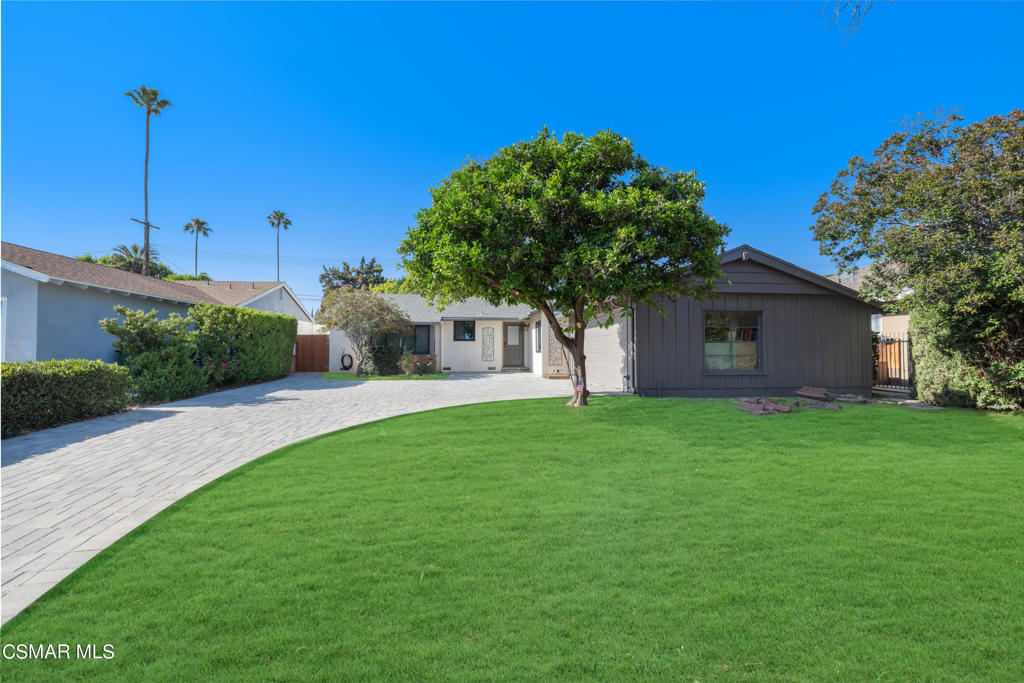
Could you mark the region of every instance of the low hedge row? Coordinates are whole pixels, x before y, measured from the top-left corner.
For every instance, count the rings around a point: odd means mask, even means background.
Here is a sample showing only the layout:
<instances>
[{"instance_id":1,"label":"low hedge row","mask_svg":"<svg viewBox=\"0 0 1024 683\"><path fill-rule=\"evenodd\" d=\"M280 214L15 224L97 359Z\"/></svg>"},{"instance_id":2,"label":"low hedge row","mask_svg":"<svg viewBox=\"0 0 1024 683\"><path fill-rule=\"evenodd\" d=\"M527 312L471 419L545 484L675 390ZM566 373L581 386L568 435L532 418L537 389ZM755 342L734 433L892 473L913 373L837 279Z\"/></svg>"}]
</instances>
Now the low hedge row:
<instances>
[{"instance_id":1,"label":"low hedge row","mask_svg":"<svg viewBox=\"0 0 1024 683\"><path fill-rule=\"evenodd\" d=\"M0 430L5 437L32 430L47 428L74 421L120 412L133 401L133 382L126 367L95 361L73 359L38 362L6 362L2 364L2 426Z\"/></svg>"}]
</instances>

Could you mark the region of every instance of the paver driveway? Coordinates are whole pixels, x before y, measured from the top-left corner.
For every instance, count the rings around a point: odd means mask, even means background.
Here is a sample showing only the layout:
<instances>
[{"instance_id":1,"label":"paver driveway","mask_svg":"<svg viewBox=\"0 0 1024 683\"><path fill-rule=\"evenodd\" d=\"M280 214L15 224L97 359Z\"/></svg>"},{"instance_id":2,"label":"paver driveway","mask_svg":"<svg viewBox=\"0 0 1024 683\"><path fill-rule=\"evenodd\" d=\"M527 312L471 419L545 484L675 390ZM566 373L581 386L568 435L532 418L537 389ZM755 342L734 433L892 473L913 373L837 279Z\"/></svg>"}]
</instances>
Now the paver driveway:
<instances>
[{"instance_id":1,"label":"paver driveway","mask_svg":"<svg viewBox=\"0 0 1024 683\"><path fill-rule=\"evenodd\" d=\"M5 440L2 445L0 577L2 581L0 617L4 623L93 556L176 500L243 464L280 447L311 436L394 415L456 405L510 399L570 395L569 382L543 379L526 373L457 375L445 380L351 382L323 380L318 374L302 373L272 382L226 391L73 424Z\"/></svg>"}]
</instances>

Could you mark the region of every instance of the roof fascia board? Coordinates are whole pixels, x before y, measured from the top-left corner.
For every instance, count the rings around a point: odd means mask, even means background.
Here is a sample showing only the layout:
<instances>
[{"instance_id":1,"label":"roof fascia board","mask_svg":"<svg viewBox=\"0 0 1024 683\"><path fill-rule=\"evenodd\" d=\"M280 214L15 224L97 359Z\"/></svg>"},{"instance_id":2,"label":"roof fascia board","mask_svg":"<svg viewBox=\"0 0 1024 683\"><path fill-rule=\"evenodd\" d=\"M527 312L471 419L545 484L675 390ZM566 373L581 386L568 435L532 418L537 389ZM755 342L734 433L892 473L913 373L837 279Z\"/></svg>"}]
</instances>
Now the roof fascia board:
<instances>
[{"instance_id":1,"label":"roof fascia board","mask_svg":"<svg viewBox=\"0 0 1024 683\"><path fill-rule=\"evenodd\" d=\"M743 260L743 253L747 253L749 259L811 283L844 295L870 305L874 305L859 296L856 291L819 275L754 248L747 245L742 245L724 253L721 259L722 264Z\"/></svg>"},{"instance_id":2,"label":"roof fascia board","mask_svg":"<svg viewBox=\"0 0 1024 683\"><path fill-rule=\"evenodd\" d=\"M45 274L30 268L26 267L4 260L2 262L2 269L39 282L49 282L52 278Z\"/></svg>"}]
</instances>

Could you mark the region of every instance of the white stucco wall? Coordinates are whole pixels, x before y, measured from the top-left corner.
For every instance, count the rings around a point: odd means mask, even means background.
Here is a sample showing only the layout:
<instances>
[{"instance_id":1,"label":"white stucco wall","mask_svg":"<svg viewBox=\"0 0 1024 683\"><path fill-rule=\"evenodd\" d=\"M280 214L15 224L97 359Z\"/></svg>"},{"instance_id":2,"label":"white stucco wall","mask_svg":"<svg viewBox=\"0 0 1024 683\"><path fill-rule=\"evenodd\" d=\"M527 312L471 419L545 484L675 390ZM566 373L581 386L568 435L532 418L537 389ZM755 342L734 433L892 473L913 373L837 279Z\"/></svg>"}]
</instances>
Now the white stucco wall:
<instances>
[{"instance_id":1,"label":"white stucco wall","mask_svg":"<svg viewBox=\"0 0 1024 683\"><path fill-rule=\"evenodd\" d=\"M329 333L329 361L328 368L329 372L342 372L341 361L342 356L347 353L352 354L351 344L345 333L339 330L331 330ZM355 369L354 365L348 371L354 373Z\"/></svg>"},{"instance_id":2,"label":"white stucco wall","mask_svg":"<svg viewBox=\"0 0 1024 683\"><path fill-rule=\"evenodd\" d=\"M301 306L285 291L283 286L267 292L245 305L246 308L290 315L301 321L307 321L311 320L309 313Z\"/></svg>"},{"instance_id":3,"label":"white stucco wall","mask_svg":"<svg viewBox=\"0 0 1024 683\"><path fill-rule=\"evenodd\" d=\"M503 352L505 337L505 323L512 321L476 321L476 338L472 341L455 341L455 324L451 321L442 321L439 330L439 337L437 345L440 368L451 368L452 373L475 373L500 372L503 367ZM523 340L523 368L530 368L532 336L530 331L526 331ZM483 359L483 348L488 334L487 329L494 340L494 352L488 354L488 359ZM522 325L527 325L523 320Z\"/></svg>"},{"instance_id":4,"label":"white stucco wall","mask_svg":"<svg viewBox=\"0 0 1024 683\"><path fill-rule=\"evenodd\" d=\"M6 301L4 307L2 354L2 361L26 361L37 360L37 340L38 282L5 269L0 276L0 292Z\"/></svg>"}]
</instances>

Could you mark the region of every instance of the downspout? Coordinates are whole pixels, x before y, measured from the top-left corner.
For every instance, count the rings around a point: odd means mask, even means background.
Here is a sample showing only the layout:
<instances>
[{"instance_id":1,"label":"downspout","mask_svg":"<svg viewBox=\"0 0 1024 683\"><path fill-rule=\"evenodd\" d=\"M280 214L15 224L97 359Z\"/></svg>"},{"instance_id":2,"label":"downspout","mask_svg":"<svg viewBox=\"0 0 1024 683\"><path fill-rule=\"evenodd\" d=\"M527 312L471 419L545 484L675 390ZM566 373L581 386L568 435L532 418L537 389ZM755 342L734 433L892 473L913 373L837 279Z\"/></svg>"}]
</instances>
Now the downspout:
<instances>
[{"instance_id":1,"label":"downspout","mask_svg":"<svg viewBox=\"0 0 1024 683\"><path fill-rule=\"evenodd\" d=\"M635 322L636 310L634 302L630 299L629 304L631 314L629 318L628 347L628 366L630 369L630 374L627 386L627 392L637 393L637 384L636 337L636 331Z\"/></svg>"}]
</instances>

